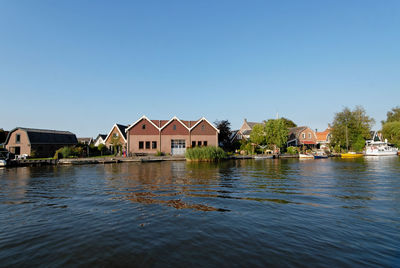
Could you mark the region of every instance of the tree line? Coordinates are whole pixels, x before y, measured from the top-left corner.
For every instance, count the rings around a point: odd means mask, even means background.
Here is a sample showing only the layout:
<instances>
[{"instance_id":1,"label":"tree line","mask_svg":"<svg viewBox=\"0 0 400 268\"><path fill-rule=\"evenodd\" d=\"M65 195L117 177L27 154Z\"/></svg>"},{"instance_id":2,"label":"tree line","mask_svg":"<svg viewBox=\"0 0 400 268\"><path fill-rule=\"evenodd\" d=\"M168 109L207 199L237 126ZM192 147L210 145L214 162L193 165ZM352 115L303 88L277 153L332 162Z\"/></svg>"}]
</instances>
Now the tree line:
<instances>
[{"instance_id":1,"label":"tree line","mask_svg":"<svg viewBox=\"0 0 400 268\"><path fill-rule=\"evenodd\" d=\"M262 124L258 124L253 127L249 140L236 141L232 142L231 138L232 132L230 126L230 122L227 120L216 121L215 124L220 131L219 136L220 146L226 151L234 151L238 149L244 150L252 153L266 149L286 151L286 146L288 139L288 134L289 128L298 126L291 120L284 117L279 119L273 119L265 120ZM333 122L329 124L331 131L331 150L337 152L350 151L348 150L358 151L362 151L365 145L365 141L371 138L371 130L376 121L368 115L362 106L357 106L353 109L346 107L340 112L335 113ZM381 122L382 126L381 131L384 138L397 147L400 147L400 107L394 107L387 114L387 119Z\"/></svg>"}]
</instances>

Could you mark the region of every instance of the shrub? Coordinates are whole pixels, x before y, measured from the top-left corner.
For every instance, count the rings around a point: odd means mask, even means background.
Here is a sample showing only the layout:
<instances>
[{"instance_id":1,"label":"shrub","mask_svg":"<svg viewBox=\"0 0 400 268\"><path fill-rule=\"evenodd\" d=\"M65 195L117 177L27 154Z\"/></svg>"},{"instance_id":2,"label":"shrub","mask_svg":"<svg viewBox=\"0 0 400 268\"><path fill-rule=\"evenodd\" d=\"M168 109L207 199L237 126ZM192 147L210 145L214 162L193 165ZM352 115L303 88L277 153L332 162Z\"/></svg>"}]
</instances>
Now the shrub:
<instances>
[{"instance_id":1,"label":"shrub","mask_svg":"<svg viewBox=\"0 0 400 268\"><path fill-rule=\"evenodd\" d=\"M97 148L99 150L101 154L102 156L104 152L105 152L106 148L107 147L103 144L99 144Z\"/></svg>"},{"instance_id":2,"label":"shrub","mask_svg":"<svg viewBox=\"0 0 400 268\"><path fill-rule=\"evenodd\" d=\"M156 156L162 156L165 154L159 151L157 151L155 155Z\"/></svg>"},{"instance_id":3,"label":"shrub","mask_svg":"<svg viewBox=\"0 0 400 268\"><path fill-rule=\"evenodd\" d=\"M61 148L61 153L63 157L63 158L67 158L71 156L73 156L73 151L71 147L65 147Z\"/></svg>"},{"instance_id":4,"label":"shrub","mask_svg":"<svg viewBox=\"0 0 400 268\"><path fill-rule=\"evenodd\" d=\"M251 143L246 141L242 141L240 148L241 151L245 151L247 155L248 154L253 154L254 152L254 147Z\"/></svg>"},{"instance_id":5,"label":"shrub","mask_svg":"<svg viewBox=\"0 0 400 268\"><path fill-rule=\"evenodd\" d=\"M290 154L297 154L298 152L298 148L293 146L291 146L287 148L287 153Z\"/></svg>"},{"instance_id":6,"label":"shrub","mask_svg":"<svg viewBox=\"0 0 400 268\"><path fill-rule=\"evenodd\" d=\"M72 148L71 147L72 152L70 156L76 156L81 157L83 156L85 151L83 147L77 146Z\"/></svg>"},{"instance_id":7,"label":"shrub","mask_svg":"<svg viewBox=\"0 0 400 268\"><path fill-rule=\"evenodd\" d=\"M219 147L210 146L206 146L204 147L200 147L188 148L186 151L185 156L187 160L194 161L214 161L226 158L227 156L223 149Z\"/></svg>"}]
</instances>

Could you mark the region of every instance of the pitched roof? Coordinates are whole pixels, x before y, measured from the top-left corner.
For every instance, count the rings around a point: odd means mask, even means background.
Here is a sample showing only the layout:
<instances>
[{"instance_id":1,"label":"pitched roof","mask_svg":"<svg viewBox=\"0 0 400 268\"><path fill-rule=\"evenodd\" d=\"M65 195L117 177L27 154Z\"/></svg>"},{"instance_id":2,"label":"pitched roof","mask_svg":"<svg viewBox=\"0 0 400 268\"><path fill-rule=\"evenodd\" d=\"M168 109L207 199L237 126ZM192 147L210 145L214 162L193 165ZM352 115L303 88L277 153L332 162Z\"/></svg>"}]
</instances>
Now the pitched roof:
<instances>
[{"instance_id":1,"label":"pitched roof","mask_svg":"<svg viewBox=\"0 0 400 268\"><path fill-rule=\"evenodd\" d=\"M185 124L188 128L191 128L192 127L200 121L201 120L191 121L185 120L181 120L181 122Z\"/></svg>"},{"instance_id":2,"label":"pitched roof","mask_svg":"<svg viewBox=\"0 0 400 268\"><path fill-rule=\"evenodd\" d=\"M181 120L175 116L169 120L151 120L149 119L144 115L135 122L127 127L126 130L127 131L138 123L142 120L144 119L152 123L159 130L163 129L167 125L174 120L176 120L180 122L185 127L189 130L193 129L194 127L202 121L206 121L209 124L219 133L219 130L211 123L204 117L198 120L193 121L189 120Z\"/></svg>"},{"instance_id":3,"label":"pitched roof","mask_svg":"<svg viewBox=\"0 0 400 268\"><path fill-rule=\"evenodd\" d=\"M99 134L96 139L97 141L98 138L102 138L104 141L107 136L107 134Z\"/></svg>"},{"instance_id":4,"label":"pitched roof","mask_svg":"<svg viewBox=\"0 0 400 268\"><path fill-rule=\"evenodd\" d=\"M251 129L256 125L261 124L265 124L261 122L247 122L247 123Z\"/></svg>"},{"instance_id":5,"label":"pitched roof","mask_svg":"<svg viewBox=\"0 0 400 268\"><path fill-rule=\"evenodd\" d=\"M242 132L242 135L250 135L251 134L251 130L246 130Z\"/></svg>"},{"instance_id":6,"label":"pitched roof","mask_svg":"<svg viewBox=\"0 0 400 268\"><path fill-rule=\"evenodd\" d=\"M308 128L307 126L299 126L301 127L297 127L289 128L289 132L288 135L291 136L292 134L296 136L297 137L299 136L301 132Z\"/></svg>"},{"instance_id":7,"label":"pitched roof","mask_svg":"<svg viewBox=\"0 0 400 268\"><path fill-rule=\"evenodd\" d=\"M318 141L326 141L327 139L327 137L330 133L330 129L328 128L324 131L320 132L316 132L317 140Z\"/></svg>"},{"instance_id":8,"label":"pitched roof","mask_svg":"<svg viewBox=\"0 0 400 268\"><path fill-rule=\"evenodd\" d=\"M116 124L118 123L114 124L110 131L104 140L107 140L108 138L111 134L114 128L117 127L118 130L122 136L125 142L127 141L127 138L126 129L129 127L121 124Z\"/></svg>"},{"instance_id":9,"label":"pitched roof","mask_svg":"<svg viewBox=\"0 0 400 268\"><path fill-rule=\"evenodd\" d=\"M172 118L159 129L161 130L167 126L168 125L175 120L181 123L184 127L190 131L190 129L187 125L182 122L182 120L181 120L175 116Z\"/></svg>"},{"instance_id":10,"label":"pitched roof","mask_svg":"<svg viewBox=\"0 0 400 268\"><path fill-rule=\"evenodd\" d=\"M231 141L234 140L239 132L239 130L233 130L232 129L231 134L229 138Z\"/></svg>"},{"instance_id":11,"label":"pitched roof","mask_svg":"<svg viewBox=\"0 0 400 268\"><path fill-rule=\"evenodd\" d=\"M127 138L125 130L129 127L128 126L119 124L116 124L116 125L121 133L125 139L126 141L126 136Z\"/></svg>"},{"instance_id":12,"label":"pitched roof","mask_svg":"<svg viewBox=\"0 0 400 268\"><path fill-rule=\"evenodd\" d=\"M62 131L42 129L25 128L17 127L11 131L7 137L6 143L8 143L11 133L19 129L26 131L30 144L68 144L73 145L78 143L76 136L72 133L68 131Z\"/></svg>"}]
</instances>

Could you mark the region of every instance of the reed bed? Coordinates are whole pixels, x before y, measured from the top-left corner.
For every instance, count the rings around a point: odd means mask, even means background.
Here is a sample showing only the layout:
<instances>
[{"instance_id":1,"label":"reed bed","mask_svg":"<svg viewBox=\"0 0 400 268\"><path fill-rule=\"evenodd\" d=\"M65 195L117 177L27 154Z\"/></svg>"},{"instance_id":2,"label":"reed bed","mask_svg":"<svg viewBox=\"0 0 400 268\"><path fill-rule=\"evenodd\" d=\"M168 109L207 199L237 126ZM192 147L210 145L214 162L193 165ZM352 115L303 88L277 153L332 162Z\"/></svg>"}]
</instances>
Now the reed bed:
<instances>
[{"instance_id":1,"label":"reed bed","mask_svg":"<svg viewBox=\"0 0 400 268\"><path fill-rule=\"evenodd\" d=\"M219 147L210 146L206 146L204 147L200 147L188 148L186 151L185 156L188 161L215 161L219 160L224 159L228 156L227 155L224 151L224 150Z\"/></svg>"}]
</instances>

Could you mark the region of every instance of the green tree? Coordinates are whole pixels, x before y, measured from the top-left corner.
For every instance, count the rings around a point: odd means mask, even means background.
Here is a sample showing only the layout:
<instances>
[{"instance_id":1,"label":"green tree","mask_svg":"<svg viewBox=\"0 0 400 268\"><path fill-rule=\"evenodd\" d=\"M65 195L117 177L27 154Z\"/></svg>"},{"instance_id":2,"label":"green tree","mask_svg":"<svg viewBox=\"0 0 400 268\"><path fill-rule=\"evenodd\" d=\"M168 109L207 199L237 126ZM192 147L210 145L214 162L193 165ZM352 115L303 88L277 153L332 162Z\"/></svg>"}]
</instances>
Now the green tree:
<instances>
[{"instance_id":1,"label":"green tree","mask_svg":"<svg viewBox=\"0 0 400 268\"><path fill-rule=\"evenodd\" d=\"M111 139L111 143L114 151L114 155L115 154L119 153L122 146L122 144L121 144L119 136L114 134Z\"/></svg>"},{"instance_id":2,"label":"green tree","mask_svg":"<svg viewBox=\"0 0 400 268\"><path fill-rule=\"evenodd\" d=\"M385 123L396 122L400 122L400 106L398 106L394 108L393 107L391 111L387 112L387 117L386 121L383 121L381 122L383 126Z\"/></svg>"},{"instance_id":3,"label":"green tree","mask_svg":"<svg viewBox=\"0 0 400 268\"><path fill-rule=\"evenodd\" d=\"M99 152L100 151L101 155L101 157L106 149L106 146L103 144L99 144L98 147Z\"/></svg>"},{"instance_id":4,"label":"green tree","mask_svg":"<svg viewBox=\"0 0 400 268\"><path fill-rule=\"evenodd\" d=\"M382 128L382 133L384 138L385 137L391 143L393 143L396 147L400 147L400 119L399 121L389 122L384 124Z\"/></svg>"},{"instance_id":5,"label":"green tree","mask_svg":"<svg viewBox=\"0 0 400 268\"><path fill-rule=\"evenodd\" d=\"M258 145L265 145L266 143L266 137L265 128L263 124L255 124L253 128L250 135L250 141L255 144Z\"/></svg>"},{"instance_id":6,"label":"green tree","mask_svg":"<svg viewBox=\"0 0 400 268\"><path fill-rule=\"evenodd\" d=\"M284 119L280 118L282 119L275 119L277 120L272 119L267 121L265 125L265 136L266 144L275 149L277 148L281 148L287 143L288 135L288 130L287 123Z\"/></svg>"},{"instance_id":7,"label":"green tree","mask_svg":"<svg viewBox=\"0 0 400 268\"><path fill-rule=\"evenodd\" d=\"M231 149L231 139L230 141L231 133L230 123L228 120L224 120L218 121L218 120L213 123L215 124L217 129L220 131L218 135L218 139L221 146L225 151L227 151Z\"/></svg>"},{"instance_id":8,"label":"green tree","mask_svg":"<svg viewBox=\"0 0 400 268\"><path fill-rule=\"evenodd\" d=\"M367 115L365 109L360 106L356 106L354 110L350 110L347 106L340 112L336 113L333 121L331 125L332 129L332 141L331 139L332 146L338 146L343 149L348 148L355 150L360 151L364 145L366 139L370 139L370 132L371 128L375 121Z\"/></svg>"},{"instance_id":9,"label":"green tree","mask_svg":"<svg viewBox=\"0 0 400 268\"><path fill-rule=\"evenodd\" d=\"M297 124L296 124L291 120L284 117L280 118L280 120L283 120L287 128L297 127Z\"/></svg>"}]
</instances>

